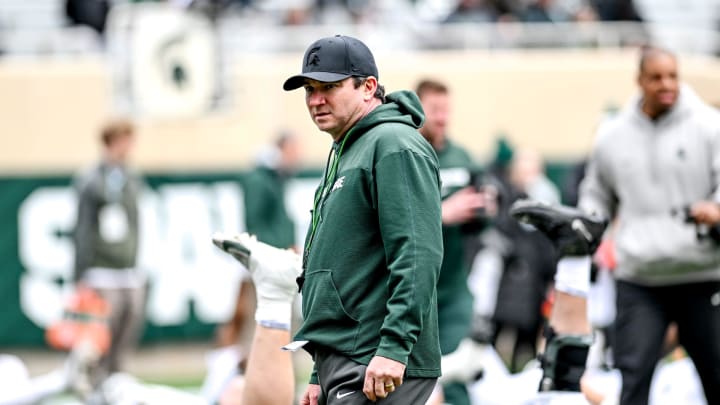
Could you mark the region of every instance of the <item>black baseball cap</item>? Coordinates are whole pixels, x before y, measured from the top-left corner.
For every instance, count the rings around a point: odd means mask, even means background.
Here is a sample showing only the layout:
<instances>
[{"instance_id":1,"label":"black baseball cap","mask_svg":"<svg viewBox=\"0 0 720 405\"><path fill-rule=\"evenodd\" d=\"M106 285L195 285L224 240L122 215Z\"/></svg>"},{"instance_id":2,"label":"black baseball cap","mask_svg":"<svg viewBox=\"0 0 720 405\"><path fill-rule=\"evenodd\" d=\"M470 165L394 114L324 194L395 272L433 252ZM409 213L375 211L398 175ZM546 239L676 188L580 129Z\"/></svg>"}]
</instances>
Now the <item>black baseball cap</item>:
<instances>
[{"instance_id":1,"label":"black baseball cap","mask_svg":"<svg viewBox=\"0 0 720 405\"><path fill-rule=\"evenodd\" d=\"M336 35L336 36L323 38L316 41L308 47L303 58L302 73L288 78L284 83L283 88L287 91L294 90L304 85L306 78L323 82L333 82L340 81L352 76L366 77L371 76L378 78L378 72L373 55L368 47L358 39L348 36Z\"/></svg>"}]
</instances>

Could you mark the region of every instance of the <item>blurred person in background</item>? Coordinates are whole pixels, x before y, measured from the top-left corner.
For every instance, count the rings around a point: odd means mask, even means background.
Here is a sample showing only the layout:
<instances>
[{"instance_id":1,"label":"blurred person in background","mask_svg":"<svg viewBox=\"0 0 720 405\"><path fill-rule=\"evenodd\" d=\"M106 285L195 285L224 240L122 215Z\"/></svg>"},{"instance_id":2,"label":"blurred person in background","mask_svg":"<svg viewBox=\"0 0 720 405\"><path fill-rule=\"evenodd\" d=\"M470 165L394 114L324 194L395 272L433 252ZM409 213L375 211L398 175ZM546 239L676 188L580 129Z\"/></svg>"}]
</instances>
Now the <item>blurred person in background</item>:
<instances>
[{"instance_id":1,"label":"blurred person in background","mask_svg":"<svg viewBox=\"0 0 720 405\"><path fill-rule=\"evenodd\" d=\"M531 197L538 201L555 204L559 202L557 189L545 175L542 159L537 152L526 149L515 151L503 137L499 137L495 161L491 166L492 181L498 191L498 208L491 227L486 228L475 240L471 259L471 269L468 281L474 297L474 308L473 335L475 339L493 344L509 363L511 372L517 371L535 356L538 337L543 320L541 308L555 269L555 258L550 241L533 228L518 223L509 213L510 205L518 199Z\"/></svg>"},{"instance_id":2,"label":"blurred person in background","mask_svg":"<svg viewBox=\"0 0 720 405\"><path fill-rule=\"evenodd\" d=\"M424 403L432 393L440 373L440 353L438 340L436 287L443 255L441 221L440 183L436 153L418 132L425 118L421 104L414 92L406 91L385 94L372 53L364 43L355 38L338 35L317 40L308 47L302 60L302 73L286 79L283 88L287 91L304 88L306 107L317 128L331 135L333 142L323 179L316 192L311 225L305 242L303 274L298 280L302 292L304 321L295 337L314 358L314 371L300 404L307 405L343 403L368 404L380 400L386 404Z\"/></svg>"},{"instance_id":3,"label":"blurred person in background","mask_svg":"<svg viewBox=\"0 0 720 405\"><path fill-rule=\"evenodd\" d=\"M557 186L549 179L545 173L545 163L540 153L534 150L526 148L522 148L514 152L510 167L509 179L511 184L520 194L537 201L543 202L550 205L555 205L561 202L560 192Z\"/></svg>"},{"instance_id":4,"label":"blurred person in background","mask_svg":"<svg viewBox=\"0 0 720 405\"><path fill-rule=\"evenodd\" d=\"M598 13L599 18L604 21L631 21L642 22L643 20L638 12L633 0L592 0L592 3Z\"/></svg>"},{"instance_id":5,"label":"blurred person in background","mask_svg":"<svg viewBox=\"0 0 720 405\"><path fill-rule=\"evenodd\" d=\"M245 221L247 232L256 236L259 241L282 249L289 248L297 251L295 225L287 212L285 199L286 183L297 171L301 157L301 145L297 135L287 130L283 130L278 133L273 142L258 153L256 167L243 177L243 183L245 210ZM244 359L241 348L247 348L247 341L252 332L251 316L254 311L254 288L250 280L244 279L241 284L236 301L236 309L231 320L218 330L218 343L220 348L209 355L209 372L202 391L211 402L216 400L224 383L234 374Z\"/></svg>"},{"instance_id":6,"label":"blurred person in background","mask_svg":"<svg viewBox=\"0 0 720 405\"><path fill-rule=\"evenodd\" d=\"M494 213L495 208L493 199L470 184L475 167L468 152L449 138L447 133L451 110L450 90L443 82L425 78L416 85L416 91L425 113L425 123L419 131L432 146L438 156L442 186L441 192L442 202L442 229L444 253L437 289L439 331L441 353L445 355L456 350L461 340L469 335L473 309L473 297L468 288L467 279L469 272L464 250L466 234L461 225L484 220L484 216ZM445 403L457 405L469 405L470 401L465 384L452 382L443 386ZM474 233L479 232L478 228L473 228Z\"/></svg>"},{"instance_id":7,"label":"blurred person in background","mask_svg":"<svg viewBox=\"0 0 720 405\"><path fill-rule=\"evenodd\" d=\"M576 21L580 22L597 20L597 15L593 7L588 1L582 0L578 1L572 0L568 1L558 0L531 0L521 12L520 17L521 21L532 23L558 23Z\"/></svg>"},{"instance_id":8,"label":"blurred person in background","mask_svg":"<svg viewBox=\"0 0 720 405\"><path fill-rule=\"evenodd\" d=\"M720 143L718 114L699 99L689 87L680 85L676 56L666 50L648 47L641 51L637 80L641 94L614 119L599 129L580 192L579 206L582 210L616 221L614 236L617 265L615 272L617 283L614 360L622 375L621 404L647 404L651 380L662 353L662 345L668 325L673 321L677 322L679 341L696 365L708 404L720 403L720 251L711 227L716 224L720 210Z\"/></svg>"},{"instance_id":9,"label":"blurred person in background","mask_svg":"<svg viewBox=\"0 0 720 405\"><path fill-rule=\"evenodd\" d=\"M65 0L65 14L72 25L84 25L90 27L95 30L98 34L103 35L105 31L106 22L109 11L112 6L113 1L109 0Z\"/></svg>"},{"instance_id":10,"label":"blurred person in background","mask_svg":"<svg viewBox=\"0 0 720 405\"><path fill-rule=\"evenodd\" d=\"M444 23L484 23L496 21L499 13L492 1L488 0L460 0L450 14L445 18Z\"/></svg>"},{"instance_id":11,"label":"blurred person in background","mask_svg":"<svg viewBox=\"0 0 720 405\"><path fill-rule=\"evenodd\" d=\"M258 154L256 167L244 178L243 184L246 215L245 218L247 231L255 236L264 243L281 248L292 248L296 250L295 231L295 226L287 211L285 203L285 191L287 181L293 177L298 169L302 153L300 141L297 135L284 129L278 133L273 143L264 149Z\"/></svg>"},{"instance_id":12,"label":"blurred person in background","mask_svg":"<svg viewBox=\"0 0 720 405\"><path fill-rule=\"evenodd\" d=\"M122 370L122 363L128 352L136 345L145 321L144 311L146 291L145 278L136 267L138 248L138 199L142 186L141 178L128 164L135 138L135 125L127 119L115 119L106 123L100 133L102 156L99 162L76 176L74 184L77 195L77 219L74 230L75 260L74 278L77 290L92 289L109 304L108 324L111 332L110 348L92 368L90 378L92 386L96 387L111 374Z\"/></svg>"},{"instance_id":13,"label":"blurred person in background","mask_svg":"<svg viewBox=\"0 0 720 405\"><path fill-rule=\"evenodd\" d=\"M529 198L552 205L560 204L559 190L546 176L543 158L537 151L526 148L519 148L513 154L509 167L506 182L505 201L495 222L495 227L492 235L484 235L486 242L486 249L501 257L501 261L496 259L495 263L501 262L502 275L497 286L495 309L492 315L496 326L493 342L504 357L509 356L511 372L515 372L523 368L528 361L535 358L538 338L541 331L544 319L541 312L541 307L551 283L556 259L551 245L547 238L533 228L520 224L509 215L509 205L519 198ZM481 257L488 263L487 257ZM476 295L483 293L479 290ZM492 253L484 251L486 255Z\"/></svg>"},{"instance_id":14,"label":"blurred person in background","mask_svg":"<svg viewBox=\"0 0 720 405\"><path fill-rule=\"evenodd\" d=\"M375 5L373 1L365 0L303 0L311 16L310 21L316 24L334 24L338 25L349 24L361 24L367 22L372 15L373 9Z\"/></svg>"}]
</instances>

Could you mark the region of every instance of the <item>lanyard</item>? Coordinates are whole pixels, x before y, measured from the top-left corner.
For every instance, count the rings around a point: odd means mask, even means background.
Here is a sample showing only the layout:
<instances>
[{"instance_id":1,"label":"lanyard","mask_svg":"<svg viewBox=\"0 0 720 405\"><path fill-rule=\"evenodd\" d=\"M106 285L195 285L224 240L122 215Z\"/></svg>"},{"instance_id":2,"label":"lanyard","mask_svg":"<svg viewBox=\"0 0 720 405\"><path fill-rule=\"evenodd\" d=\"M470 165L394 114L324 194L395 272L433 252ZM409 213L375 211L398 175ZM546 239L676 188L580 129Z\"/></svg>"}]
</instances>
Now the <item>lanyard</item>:
<instances>
[{"instance_id":1,"label":"lanyard","mask_svg":"<svg viewBox=\"0 0 720 405\"><path fill-rule=\"evenodd\" d=\"M329 154L325 169L325 173L320 191L315 197L313 205L311 227L310 234L306 242L303 257L303 270L306 266L308 257L313 240L321 219L321 208L335 180L340 158L343 152L345 144L352 131L350 131L345 136L340 144L334 144Z\"/></svg>"}]
</instances>

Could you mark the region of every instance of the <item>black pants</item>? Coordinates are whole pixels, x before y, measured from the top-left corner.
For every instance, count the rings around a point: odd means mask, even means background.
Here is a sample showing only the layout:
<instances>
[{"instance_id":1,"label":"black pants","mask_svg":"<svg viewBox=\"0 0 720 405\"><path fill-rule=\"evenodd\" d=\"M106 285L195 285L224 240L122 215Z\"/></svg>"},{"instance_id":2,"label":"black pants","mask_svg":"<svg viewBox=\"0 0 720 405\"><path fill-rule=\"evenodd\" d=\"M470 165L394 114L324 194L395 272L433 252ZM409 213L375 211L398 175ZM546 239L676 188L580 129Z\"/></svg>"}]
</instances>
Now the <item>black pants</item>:
<instances>
[{"instance_id":1,"label":"black pants","mask_svg":"<svg viewBox=\"0 0 720 405\"><path fill-rule=\"evenodd\" d=\"M365 374L367 366L353 362L345 357L323 350L317 350L315 358L321 390L318 402L320 405L361 404L384 404L389 405L424 404L430 396L437 382L437 378L403 378L403 384L398 387L384 399L380 399L376 402L369 401L363 392Z\"/></svg>"},{"instance_id":2,"label":"black pants","mask_svg":"<svg viewBox=\"0 0 720 405\"><path fill-rule=\"evenodd\" d=\"M668 325L673 321L677 323L679 342L685 349L693 361L700 376L708 404L720 404L720 282L709 282L657 287L646 287L622 281L617 281L617 316L615 324L615 336L614 359L616 367L621 371L623 382L620 405L642 405L648 403L649 391L654 370L662 355L663 342Z\"/></svg>"}]
</instances>

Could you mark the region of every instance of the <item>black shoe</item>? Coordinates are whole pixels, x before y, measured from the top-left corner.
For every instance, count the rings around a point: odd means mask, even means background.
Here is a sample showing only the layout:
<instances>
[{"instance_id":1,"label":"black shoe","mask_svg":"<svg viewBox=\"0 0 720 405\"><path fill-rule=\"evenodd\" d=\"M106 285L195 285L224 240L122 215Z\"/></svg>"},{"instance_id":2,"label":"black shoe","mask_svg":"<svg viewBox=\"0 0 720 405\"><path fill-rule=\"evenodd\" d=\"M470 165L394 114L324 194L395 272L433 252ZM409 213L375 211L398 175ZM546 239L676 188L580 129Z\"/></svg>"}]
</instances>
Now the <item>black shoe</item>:
<instances>
[{"instance_id":1,"label":"black shoe","mask_svg":"<svg viewBox=\"0 0 720 405\"><path fill-rule=\"evenodd\" d=\"M510 215L518 221L532 225L550 238L557 248L561 256L581 256L593 254L601 242L603 233L607 225L607 221L599 217L585 214L577 208L561 205L552 206L532 200L517 200L510 208Z\"/></svg>"}]
</instances>

